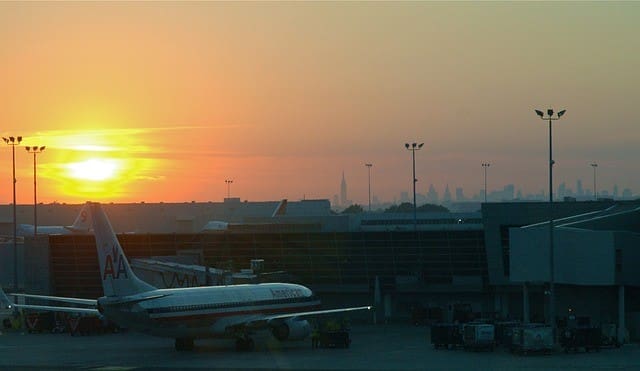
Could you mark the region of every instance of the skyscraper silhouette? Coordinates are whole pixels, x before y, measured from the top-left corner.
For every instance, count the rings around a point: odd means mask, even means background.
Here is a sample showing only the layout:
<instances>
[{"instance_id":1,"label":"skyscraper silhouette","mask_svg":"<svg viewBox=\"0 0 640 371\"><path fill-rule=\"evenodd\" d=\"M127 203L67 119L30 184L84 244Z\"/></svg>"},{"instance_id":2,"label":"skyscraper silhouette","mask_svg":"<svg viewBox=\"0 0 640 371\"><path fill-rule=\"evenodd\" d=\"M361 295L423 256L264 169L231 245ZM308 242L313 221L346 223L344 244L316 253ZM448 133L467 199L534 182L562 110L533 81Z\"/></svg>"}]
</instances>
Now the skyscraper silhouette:
<instances>
[{"instance_id":1,"label":"skyscraper silhouette","mask_svg":"<svg viewBox=\"0 0 640 371\"><path fill-rule=\"evenodd\" d=\"M452 199L448 184L447 183L445 190L443 198L443 202L448 203L449 203L453 200Z\"/></svg>"},{"instance_id":2,"label":"skyscraper silhouette","mask_svg":"<svg viewBox=\"0 0 640 371\"><path fill-rule=\"evenodd\" d=\"M347 194L347 184L345 179L344 170L342 174L341 189L340 198L341 206L347 206L348 201Z\"/></svg>"},{"instance_id":3,"label":"skyscraper silhouette","mask_svg":"<svg viewBox=\"0 0 640 371\"><path fill-rule=\"evenodd\" d=\"M584 191L582 186L582 182L579 178L576 182L576 194L579 198L580 197L584 196Z\"/></svg>"}]
</instances>

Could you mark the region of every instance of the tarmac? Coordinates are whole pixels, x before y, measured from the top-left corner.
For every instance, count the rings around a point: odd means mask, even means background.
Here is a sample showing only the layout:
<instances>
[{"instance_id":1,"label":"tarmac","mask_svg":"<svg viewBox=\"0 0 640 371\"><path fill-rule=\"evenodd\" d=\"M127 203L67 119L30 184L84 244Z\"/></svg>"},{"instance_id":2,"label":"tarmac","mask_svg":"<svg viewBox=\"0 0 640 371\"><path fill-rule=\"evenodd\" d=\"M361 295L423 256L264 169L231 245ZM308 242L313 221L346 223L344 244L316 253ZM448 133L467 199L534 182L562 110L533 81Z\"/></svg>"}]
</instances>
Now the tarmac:
<instances>
[{"instance_id":1,"label":"tarmac","mask_svg":"<svg viewBox=\"0 0 640 371\"><path fill-rule=\"evenodd\" d=\"M566 354L559 350L549 355L515 355L500 347L494 351L472 352L461 350L434 349L430 342L429 327L400 324L373 325L369 324L353 324L351 333L352 343L348 349L312 349L310 340L280 343L267 333L255 335L256 350L249 352L236 352L233 341L219 340L197 340L195 350L190 352L175 352L173 339L157 338L130 332L103 335L71 336L67 333L59 334L30 334L22 332L5 332L0 335L0 370L66 370L70 369L103 370L185 369L230 370L517 370L640 370L640 345L627 343L620 348L603 349L598 352L582 352Z\"/></svg>"}]
</instances>

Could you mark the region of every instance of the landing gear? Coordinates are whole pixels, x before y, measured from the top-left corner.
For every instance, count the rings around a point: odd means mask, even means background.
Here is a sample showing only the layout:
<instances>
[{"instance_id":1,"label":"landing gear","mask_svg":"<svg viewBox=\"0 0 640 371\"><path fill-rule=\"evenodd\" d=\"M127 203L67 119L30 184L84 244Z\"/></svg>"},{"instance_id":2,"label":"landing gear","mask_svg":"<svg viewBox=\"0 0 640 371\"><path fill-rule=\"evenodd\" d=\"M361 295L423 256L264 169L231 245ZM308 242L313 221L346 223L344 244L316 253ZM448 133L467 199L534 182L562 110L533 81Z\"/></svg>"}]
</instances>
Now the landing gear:
<instances>
[{"instance_id":1,"label":"landing gear","mask_svg":"<svg viewBox=\"0 0 640 371\"><path fill-rule=\"evenodd\" d=\"M176 338L175 341L175 349L178 351L189 351L193 350L194 346L194 339L192 338Z\"/></svg>"},{"instance_id":2,"label":"landing gear","mask_svg":"<svg viewBox=\"0 0 640 371\"><path fill-rule=\"evenodd\" d=\"M245 337L241 337L236 340L236 350L239 351L250 351L254 349L255 345L254 340L247 336Z\"/></svg>"}]
</instances>

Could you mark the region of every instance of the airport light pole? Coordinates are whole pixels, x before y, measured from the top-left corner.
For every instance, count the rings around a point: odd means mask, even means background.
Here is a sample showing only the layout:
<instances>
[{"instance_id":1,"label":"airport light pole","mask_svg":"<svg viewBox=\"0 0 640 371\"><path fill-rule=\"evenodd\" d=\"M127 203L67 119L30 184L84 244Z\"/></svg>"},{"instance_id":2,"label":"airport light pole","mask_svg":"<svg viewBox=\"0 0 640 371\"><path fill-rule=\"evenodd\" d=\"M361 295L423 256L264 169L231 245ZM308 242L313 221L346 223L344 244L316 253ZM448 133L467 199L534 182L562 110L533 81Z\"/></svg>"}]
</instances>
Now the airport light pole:
<instances>
[{"instance_id":1,"label":"airport light pole","mask_svg":"<svg viewBox=\"0 0 640 371\"><path fill-rule=\"evenodd\" d=\"M552 122L560 119L566 112L566 110L560 110L555 117L553 109L548 109L546 118L542 111L536 109L535 112L543 121L548 121L549 135L549 271L549 312L550 322L552 329L554 345L556 340L555 302L554 251L554 239L553 235L554 231L553 189L553 168L554 162L552 154Z\"/></svg>"},{"instance_id":2,"label":"airport light pole","mask_svg":"<svg viewBox=\"0 0 640 371\"><path fill-rule=\"evenodd\" d=\"M414 232L417 231L417 216L416 193L416 183L417 181L415 173L415 151L419 150L423 147L424 143L417 144L415 142L410 145L409 143L405 143L405 148L412 152L413 176L413 200L414 222Z\"/></svg>"},{"instance_id":3,"label":"airport light pole","mask_svg":"<svg viewBox=\"0 0 640 371\"><path fill-rule=\"evenodd\" d=\"M594 200L598 201L597 200L597 196L596 177L596 170L598 166L598 164L596 163L591 163L590 165L592 166L593 170L593 178L594 196Z\"/></svg>"},{"instance_id":4,"label":"airport light pole","mask_svg":"<svg viewBox=\"0 0 640 371\"><path fill-rule=\"evenodd\" d=\"M232 182L233 184L233 180L225 180L225 182L227 185L227 198L230 198L230 186Z\"/></svg>"},{"instance_id":5,"label":"airport light pole","mask_svg":"<svg viewBox=\"0 0 640 371\"><path fill-rule=\"evenodd\" d=\"M22 136L15 137L11 136L9 137L2 137L6 144L12 147L12 172L13 202L13 225L14 269L14 290L18 292L18 264L17 241L17 231L16 208L16 187L15 164L15 146L20 144L22 140Z\"/></svg>"},{"instance_id":6,"label":"airport light pole","mask_svg":"<svg viewBox=\"0 0 640 371\"><path fill-rule=\"evenodd\" d=\"M43 152L46 147L44 146L26 146L25 148L27 152L33 154L33 163L34 185L34 237L38 236L37 235L37 183L36 168L36 155Z\"/></svg>"},{"instance_id":7,"label":"airport light pole","mask_svg":"<svg viewBox=\"0 0 640 371\"><path fill-rule=\"evenodd\" d=\"M371 167L374 165L370 163L366 163L365 165L368 169L368 207L370 213L371 211Z\"/></svg>"},{"instance_id":8,"label":"airport light pole","mask_svg":"<svg viewBox=\"0 0 640 371\"><path fill-rule=\"evenodd\" d=\"M487 203L487 170L490 165L490 163L482 163L482 166L484 170L484 202Z\"/></svg>"}]
</instances>

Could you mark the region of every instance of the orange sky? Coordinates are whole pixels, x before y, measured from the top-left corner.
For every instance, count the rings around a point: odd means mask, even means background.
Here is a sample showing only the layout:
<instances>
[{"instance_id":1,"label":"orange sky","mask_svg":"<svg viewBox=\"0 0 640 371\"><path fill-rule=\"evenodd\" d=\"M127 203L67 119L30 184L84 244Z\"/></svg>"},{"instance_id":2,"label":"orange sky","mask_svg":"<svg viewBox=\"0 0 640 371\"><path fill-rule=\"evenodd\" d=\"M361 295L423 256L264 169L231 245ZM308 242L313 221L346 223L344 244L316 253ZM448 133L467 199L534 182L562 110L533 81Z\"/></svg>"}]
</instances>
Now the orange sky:
<instances>
[{"instance_id":1,"label":"orange sky","mask_svg":"<svg viewBox=\"0 0 640 371\"><path fill-rule=\"evenodd\" d=\"M251 200L334 198L344 170L351 200L366 204L367 170L363 163L372 163L372 191L379 199L392 200L411 188L411 158L403 143L415 140L426 144L417 157L418 193L425 193L430 183L442 194L445 186L463 187L468 197L482 189L482 162L490 162L489 190L511 183L525 193L547 191L548 129L533 113L533 108L567 108L568 114L554 127L555 179L574 189L577 178L589 189L592 177L591 162L598 161L598 186L611 190L613 184L640 192L638 112L634 106L640 93L640 53L636 47L639 31L640 3L463 3L459 2L363 3L229 3L207 2L188 3L152 2L126 3L19 3L0 3L0 130L3 136L23 135L25 145L48 146L38 158L38 200L42 202L141 202L220 201L228 192L224 180L232 178L231 195ZM21 147L15 149L18 203L33 203L33 158ZM11 149L6 145L0 154L0 203L11 203Z\"/></svg>"}]
</instances>

